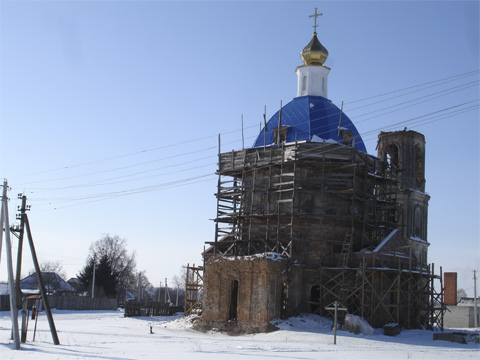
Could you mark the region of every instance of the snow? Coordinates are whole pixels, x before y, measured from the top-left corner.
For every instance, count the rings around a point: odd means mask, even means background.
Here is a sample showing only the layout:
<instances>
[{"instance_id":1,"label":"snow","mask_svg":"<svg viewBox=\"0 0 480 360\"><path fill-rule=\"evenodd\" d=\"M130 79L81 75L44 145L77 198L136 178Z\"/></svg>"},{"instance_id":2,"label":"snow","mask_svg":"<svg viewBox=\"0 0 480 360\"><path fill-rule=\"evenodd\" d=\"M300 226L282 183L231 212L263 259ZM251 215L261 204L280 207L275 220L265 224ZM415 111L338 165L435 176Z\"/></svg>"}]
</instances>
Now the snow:
<instances>
[{"instance_id":1,"label":"snow","mask_svg":"<svg viewBox=\"0 0 480 360\"><path fill-rule=\"evenodd\" d=\"M220 259L225 259L231 261L237 260L240 259L243 261L251 261L256 259L265 258L275 261L281 261L285 260L282 254L273 252L265 252L267 253L263 253L245 256L238 257L236 256L227 256L219 257L217 261Z\"/></svg>"},{"instance_id":2,"label":"snow","mask_svg":"<svg viewBox=\"0 0 480 360\"><path fill-rule=\"evenodd\" d=\"M428 243L427 241L418 237L412 236L410 236L409 239L420 242L427 243Z\"/></svg>"},{"instance_id":3,"label":"snow","mask_svg":"<svg viewBox=\"0 0 480 360\"><path fill-rule=\"evenodd\" d=\"M407 190L418 193L424 195L429 195L429 193L420 191L420 190L415 189L411 188L405 188L405 190Z\"/></svg>"},{"instance_id":4,"label":"snow","mask_svg":"<svg viewBox=\"0 0 480 360\"><path fill-rule=\"evenodd\" d=\"M185 318L180 314L170 317L151 317L125 318L122 311L79 311L53 310L54 319L61 345L54 346L46 317L43 313L39 316L36 340L32 342L33 322L30 320L27 344L22 344L20 350L14 350L10 335L10 312L0 312L0 346L0 360L91 359L114 359L118 360L157 359L185 359L190 358L198 360L231 359L341 359L433 359L440 360L444 359L479 358L479 343L458 344L445 341L433 341L433 332L424 330L405 330L399 335L394 337L384 336L382 329L375 329L373 336L357 335L341 330L337 331L337 345L333 344L332 321L309 313L286 320L276 320L272 322L280 329L275 332L251 335L231 336L213 331L206 333L194 331L192 326L195 316Z\"/></svg>"},{"instance_id":5,"label":"snow","mask_svg":"<svg viewBox=\"0 0 480 360\"><path fill-rule=\"evenodd\" d=\"M353 330L355 331L353 332L360 333L366 335L374 335L374 330L368 323L364 318L351 314L346 314L345 319L345 328L347 327Z\"/></svg>"},{"instance_id":6,"label":"snow","mask_svg":"<svg viewBox=\"0 0 480 360\"><path fill-rule=\"evenodd\" d=\"M395 229L373 250L373 252L377 252L381 250L381 249L393 236L394 235L398 232L398 229Z\"/></svg>"},{"instance_id":7,"label":"snow","mask_svg":"<svg viewBox=\"0 0 480 360\"><path fill-rule=\"evenodd\" d=\"M337 141L330 138L328 139L324 139L316 135L313 135L311 139L311 142L318 143L335 144L337 144Z\"/></svg>"}]
</instances>

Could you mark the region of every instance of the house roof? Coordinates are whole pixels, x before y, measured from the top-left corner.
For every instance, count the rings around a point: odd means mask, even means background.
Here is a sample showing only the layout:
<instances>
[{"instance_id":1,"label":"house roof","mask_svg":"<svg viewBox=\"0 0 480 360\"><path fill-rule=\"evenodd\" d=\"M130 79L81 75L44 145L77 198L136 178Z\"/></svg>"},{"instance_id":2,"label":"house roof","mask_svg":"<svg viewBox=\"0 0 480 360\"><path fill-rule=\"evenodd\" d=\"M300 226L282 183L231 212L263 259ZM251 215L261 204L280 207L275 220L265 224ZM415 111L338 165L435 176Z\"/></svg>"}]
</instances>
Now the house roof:
<instances>
[{"instance_id":1,"label":"house roof","mask_svg":"<svg viewBox=\"0 0 480 360\"><path fill-rule=\"evenodd\" d=\"M0 282L0 295L8 295L9 293L9 291L8 282Z\"/></svg>"},{"instance_id":2,"label":"house roof","mask_svg":"<svg viewBox=\"0 0 480 360\"><path fill-rule=\"evenodd\" d=\"M50 285L54 284L53 288L47 289L47 291L50 290L65 292L65 291L69 292L73 292L76 290L72 286L65 281L57 274L53 272L42 272L42 277L44 282L47 287ZM20 281L20 285L21 289L35 290L39 288L37 282L36 275L35 273L28 276Z\"/></svg>"},{"instance_id":3,"label":"house roof","mask_svg":"<svg viewBox=\"0 0 480 360\"><path fill-rule=\"evenodd\" d=\"M458 303L457 302L457 306L474 306L475 302L475 298L473 297L462 297ZM480 304L480 297L477 297L477 308Z\"/></svg>"}]
</instances>

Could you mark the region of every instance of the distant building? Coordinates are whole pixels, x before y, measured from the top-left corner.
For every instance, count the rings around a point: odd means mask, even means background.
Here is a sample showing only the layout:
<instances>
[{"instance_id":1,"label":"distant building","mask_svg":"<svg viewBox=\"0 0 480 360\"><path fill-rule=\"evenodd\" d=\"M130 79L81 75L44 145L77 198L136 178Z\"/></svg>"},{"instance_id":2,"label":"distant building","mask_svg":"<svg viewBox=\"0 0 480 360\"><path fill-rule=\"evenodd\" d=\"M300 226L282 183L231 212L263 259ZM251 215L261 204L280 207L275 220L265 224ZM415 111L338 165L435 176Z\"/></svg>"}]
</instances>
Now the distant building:
<instances>
[{"instance_id":1,"label":"distant building","mask_svg":"<svg viewBox=\"0 0 480 360\"><path fill-rule=\"evenodd\" d=\"M53 272L42 272L42 278L45 286L45 290L47 294L72 294L76 291L74 287L65 281L57 274ZM23 290L38 290L39 292L39 287L37 281L36 273L33 273L20 281L20 288Z\"/></svg>"},{"instance_id":2,"label":"distant building","mask_svg":"<svg viewBox=\"0 0 480 360\"><path fill-rule=\"evenodd\" d=\"M456 306L447 306L447 311L444 316L444 326L448 328L471 328L475 327L475 312L474 308L475 300L473 297L462 297ZM477 297L477 324L480 324L480 297Z\"/></svg>"},{"instance_id":3,"label":"distant building","mask_svg":"<svg viewBox=\"0 0 480 360\"><path fill-rule=\"evenodd\" d=\"M76 278L71 278L66 282L73 287L76 293L77 293L81 292L82 286L80 279Z\"/></svg>"},{"instance_id":4,"label":"distant building","mask_svg":"<svg viewBox=\"0 0 480 360\"><path fill-rule=\"evenodd\" d=\"M3 295L9 295L9 291L8 282L0 282L0 296Z\"/></svg>"}]
</instances>

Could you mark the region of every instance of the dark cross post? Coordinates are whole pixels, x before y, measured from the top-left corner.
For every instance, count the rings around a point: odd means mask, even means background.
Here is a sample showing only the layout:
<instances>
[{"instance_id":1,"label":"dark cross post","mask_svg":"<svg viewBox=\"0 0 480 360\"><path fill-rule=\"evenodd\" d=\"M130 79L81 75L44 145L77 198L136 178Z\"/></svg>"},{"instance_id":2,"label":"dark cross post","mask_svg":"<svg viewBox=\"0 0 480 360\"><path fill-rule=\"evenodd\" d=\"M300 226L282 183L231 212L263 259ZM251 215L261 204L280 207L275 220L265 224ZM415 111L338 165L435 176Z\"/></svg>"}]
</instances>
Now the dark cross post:
<instances>
[{"instance_id":1,"label":"dark cross post","mask_svg":"<svg viewBox=\"0 0 480 360\"><path fill-rule=\"evenodd\" d=\"M338 311L348 311L348 309L342 305L342 304L337 301L335 301L329 305L326 308L325 306L325 310L334 310L334 344L336 344L337 324L338 324L337 319Z\"/></svg>"},{"instance_id":2,"label":"dark cross post","mask_svg":"<svg viewBox=\"0 0 480 360\"><path fill-rule=\"evenodd\" d=\"M318 27L317 22L317 17L321 16L324 14L322 13L317 13L317 8L315 8L315 12L314 14L309 16L310 18L314 17L314 32L316 35L316 28Z\"/></svg>"}]
</instances>

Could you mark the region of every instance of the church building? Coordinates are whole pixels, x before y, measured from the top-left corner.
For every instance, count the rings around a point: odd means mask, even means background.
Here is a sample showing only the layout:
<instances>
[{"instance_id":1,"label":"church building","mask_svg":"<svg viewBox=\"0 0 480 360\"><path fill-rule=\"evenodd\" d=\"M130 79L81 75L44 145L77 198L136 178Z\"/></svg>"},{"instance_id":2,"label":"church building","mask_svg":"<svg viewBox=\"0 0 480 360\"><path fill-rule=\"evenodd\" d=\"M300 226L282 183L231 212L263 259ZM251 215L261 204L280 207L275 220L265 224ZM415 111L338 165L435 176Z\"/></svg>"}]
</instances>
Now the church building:
<instances>
[{"instance_id":1,"label":"church building","mask_svg":"<svg viewBox=\"0 0 480 360\"><path fill-rule=\"evenodd\" d=\"M214 241L209 242L204 254L204 286L201 326L241 332L269 331L271 320L308 312L332 317L332 311L324 309L336 301L348 309L348 313L364 317L373 327L381 327L389 323L397 323L406 328L433 326L438 317L432 305L432 282L435 276L427 261L427 219L429 196L425 191L425 139L422 134L408 129L378 134L377 155L369 155L361 136L348 116L328 98L328 76L331 69L324 65L329 53L314 32L311 40L301 53L302 65L296 68L298 79L297 97L283 107L265 124L251 148L219 154L218 165L217 213Z\"/></svg>"}]
</instances>

